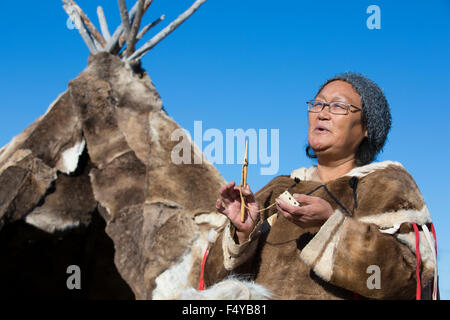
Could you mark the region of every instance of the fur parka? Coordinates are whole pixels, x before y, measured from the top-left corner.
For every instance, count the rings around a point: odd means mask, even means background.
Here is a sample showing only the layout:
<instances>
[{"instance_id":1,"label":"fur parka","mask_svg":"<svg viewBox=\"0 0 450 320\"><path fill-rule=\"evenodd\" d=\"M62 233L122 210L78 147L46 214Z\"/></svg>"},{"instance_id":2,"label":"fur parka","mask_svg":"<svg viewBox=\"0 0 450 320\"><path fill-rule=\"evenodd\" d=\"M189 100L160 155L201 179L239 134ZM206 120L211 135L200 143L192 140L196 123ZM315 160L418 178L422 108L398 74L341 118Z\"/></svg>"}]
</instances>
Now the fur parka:
<instances>
[{"instance_id":1,"label":"fur parka","mask_svg":"<svg viewBox=\"0 0 450 320\"><path fill-rule=\"evenodd\" d=\"M420 274L423 298L430 298L434 277L437 271L434 239L430 239L428 231L431 226L431 219L428 209L416 183L399 162L384 161L355 168L342 177L326 183L324 188L316 172L316 166L294 170L290 176L278 176L254 195L261 208L267 208L282 193L289 188L290 194L313 192L309 195L320 197L329 202L334 211L331 217L320 227L303 228L287 220L272 207L264 212L248 240L242 244L236 244L233 235L233 227L229 223L218 235L211 247L205 263L203 279L207 288L229 277L252 280L269 291L274 299L353 299L356 295L361 298L382 299L414 299L416 295L416 240L413 223L419 227ZM295 187L293 178L298 178ZM373 283L376 276L378 282Z\"/></svg>"}]
</instances>

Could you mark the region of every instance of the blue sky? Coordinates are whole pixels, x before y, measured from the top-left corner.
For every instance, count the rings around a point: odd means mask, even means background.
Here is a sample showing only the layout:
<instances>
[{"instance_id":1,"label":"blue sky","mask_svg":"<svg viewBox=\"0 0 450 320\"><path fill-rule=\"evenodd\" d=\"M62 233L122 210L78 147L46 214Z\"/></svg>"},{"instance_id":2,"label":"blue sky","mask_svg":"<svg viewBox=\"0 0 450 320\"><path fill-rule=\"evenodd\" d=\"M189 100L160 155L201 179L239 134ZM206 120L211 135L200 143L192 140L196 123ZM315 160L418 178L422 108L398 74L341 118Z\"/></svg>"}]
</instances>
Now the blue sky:
<instances>
[{"instance_id":1,"label":"blue sky","mask_svg":"<svg viewBox=\"0 0 450 320\"><path fill-rule=\"evenodd\" d=\"M209 0L194 16L144 57L143 64L161 95L166 110L179 124L193 134L194 121L202 121L202 130L217 129L225 135L226 129L253 129L259 132L265 129L279 129L279 171L273 175L260 175L261 163L249 166L248 182L255 192L277 175L290 173L293 169L314 164L303 154L307 140L307 122L305 102L313 97L321 83L335 74L346 71L360 72L372 79L382 87L391 107L393 124L387 143L378 160L400 161L415 179L429 207L438 235L438 261L442 299L450 299L450 224L448 199L450 195L449 109L450 93L450 2L446 0L418 1L330 1ZM0 1L0 29L2 33L0 56L1 65L0 146L5 144L46 111L48 106L87 65L88 51L77 31L66 28L67 17L60 1L27 1L26 6L18 1ZM153 31L158 31L189 7L193 0L155 0L144 19L145 24L165 13L167 19ZM102 5L112 31L120 20L116 0L76 1L96 24L96 5ZM374 4L381 8L381 29L368 30L366 8ZM216 166L225 179L240 181L240 164L224 164Z\"/></svg>"}]
</instances>

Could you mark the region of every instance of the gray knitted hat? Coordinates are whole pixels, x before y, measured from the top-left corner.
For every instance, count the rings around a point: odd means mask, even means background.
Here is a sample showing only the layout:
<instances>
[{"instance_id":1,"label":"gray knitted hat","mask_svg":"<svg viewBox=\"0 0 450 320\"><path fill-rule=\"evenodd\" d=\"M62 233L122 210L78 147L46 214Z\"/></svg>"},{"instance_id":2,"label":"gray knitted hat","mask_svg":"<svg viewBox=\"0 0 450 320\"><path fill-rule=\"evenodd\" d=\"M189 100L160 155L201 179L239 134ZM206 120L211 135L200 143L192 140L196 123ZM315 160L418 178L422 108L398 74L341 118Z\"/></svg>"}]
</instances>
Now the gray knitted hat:
<instances>
[{"instance_id":1,"label":"gray knitted hat","mask_svg":"<svg viewBox=\"0 0 450 320\"><path fill-rule=\"evenodd\" d=\"M366 125L368 132L368 138L365 146L372 155L368 159L364 159L363 162L368 163L372 161L377 153L382 150L391 126L391 117L389 105L382 91L376 83L360 74L349 72L337 75L336 76L326 81L320 88L317 94L329 83L336 80L341 80L351 84L361 97L362 107L362 122Z\"/></svg>"}]
</instances>

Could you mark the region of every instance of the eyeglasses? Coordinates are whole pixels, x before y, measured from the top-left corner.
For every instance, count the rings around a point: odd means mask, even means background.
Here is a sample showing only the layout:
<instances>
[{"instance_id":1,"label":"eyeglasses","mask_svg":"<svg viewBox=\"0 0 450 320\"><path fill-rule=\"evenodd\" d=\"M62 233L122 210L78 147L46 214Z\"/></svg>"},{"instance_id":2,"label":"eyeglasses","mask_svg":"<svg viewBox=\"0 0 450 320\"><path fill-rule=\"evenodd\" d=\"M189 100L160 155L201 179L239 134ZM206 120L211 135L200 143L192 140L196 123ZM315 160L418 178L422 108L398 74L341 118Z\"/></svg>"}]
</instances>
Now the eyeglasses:
<instances>
[{"instance_id":1,"label":"eyeglasses","mask_svg":"<svg viewBox=\"0 0 450 320\"><path fill-rule=\"evenodd\" d=\"M353 113L356 112L363 110L361 108L351 104L347 104L342 102L335 102L327 103L322 101L316 100L311 100L307 102L308 107L308 111L314 113L320 113L327 105L330 113L340 115L345 115L349 113L349 111ZM351 108L355 108L357 110L352 110Z\"/></svg>"}]
</instances>

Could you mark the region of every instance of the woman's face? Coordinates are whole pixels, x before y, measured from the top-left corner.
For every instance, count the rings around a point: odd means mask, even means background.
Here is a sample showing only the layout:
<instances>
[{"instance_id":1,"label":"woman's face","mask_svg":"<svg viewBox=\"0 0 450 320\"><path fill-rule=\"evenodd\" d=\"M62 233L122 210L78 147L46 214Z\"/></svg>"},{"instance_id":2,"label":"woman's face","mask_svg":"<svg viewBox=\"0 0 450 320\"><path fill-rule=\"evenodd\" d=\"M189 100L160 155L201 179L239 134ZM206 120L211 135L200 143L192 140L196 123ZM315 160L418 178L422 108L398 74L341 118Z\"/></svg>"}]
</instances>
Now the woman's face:
<instances>
[{"instance_id":1,"label":"woman's face","mask_svg":"<svg viewBox=\"0 0 450 320\"><path fill-rule=\"evenodd\" d=\"M309 112L309 123L308 142L314 152L317 156L319 161L322 159L327 159L333 161L337 161L354 156L359 145L367 134L367 130L363 127L361 119L361 112L350 112L346 115L341 115L331 114L327 106L319 113L315 113ZM361 108L361 101L360 96L354 88L349 83L339 80L331 82L324 87L314 99L329 103L334 102L343 102L347 104L351 104ZM357 110L353 108L349 110Z\"/></svg>"}]
</instances>

